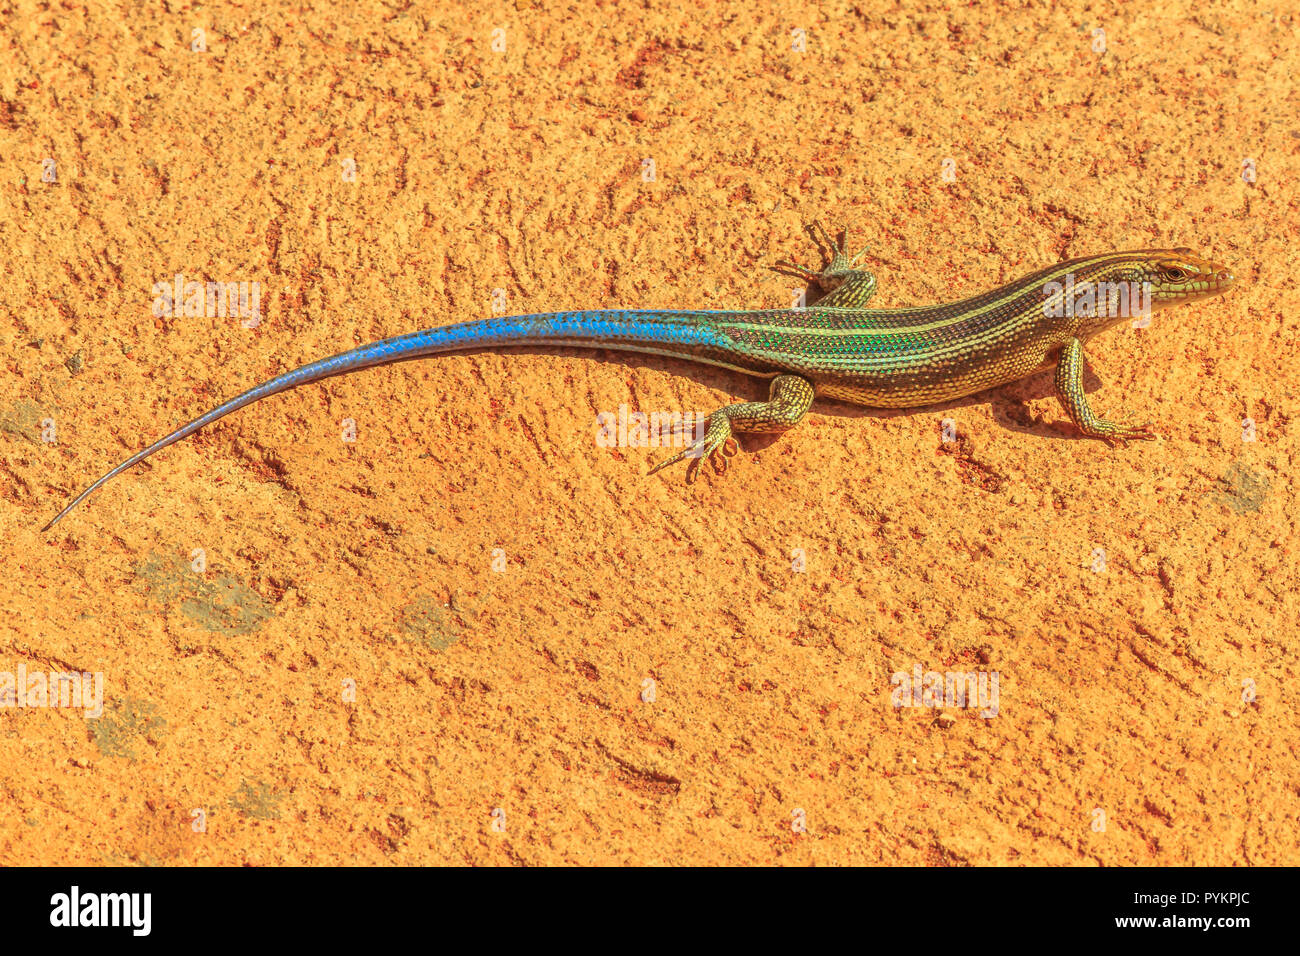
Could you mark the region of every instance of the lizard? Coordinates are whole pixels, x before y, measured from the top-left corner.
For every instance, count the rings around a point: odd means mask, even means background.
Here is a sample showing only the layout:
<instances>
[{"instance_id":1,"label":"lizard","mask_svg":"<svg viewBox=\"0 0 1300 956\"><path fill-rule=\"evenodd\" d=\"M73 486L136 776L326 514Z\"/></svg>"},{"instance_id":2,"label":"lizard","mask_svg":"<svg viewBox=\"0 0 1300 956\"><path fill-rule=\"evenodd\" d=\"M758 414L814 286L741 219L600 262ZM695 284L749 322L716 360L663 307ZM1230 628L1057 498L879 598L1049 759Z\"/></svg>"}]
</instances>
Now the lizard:
<instances>
[{"instance_id":1,"label":"lizard","mask_svg":"<svg viewBox=\"0 0 1300 956\"><path fill-rule=\"evenodd\" d=\"M868 407L917 408L967 396L1055 367L1055 391L1063 407L1082 434L1113 444L1156 437L1149 424L1117 424L1093 413L1083 387L1084 342L1141 311L1159 309L1225 293L1236 281L1230 269L1182 247L1105 252L1062 261L973 297L938 305L880 309L866 308L877 287L875 274L858 266L867 249L852 257L822 228L813 223L809 235L826 243L829 262L820 272L782 260L776 266L820 287L824 295L808 306L788 309L728 310L589 310L497 317L428 328L375 341L280 374L220 404L123 461L80 493L41 530L47 531L103 484L164 448L235 411L274 394L329 377L402 360L452 352L514 346L568 346L668 356L770 379L768 400L729 404L709 414L696 440L651 469L649 475L689 457L686 480L693 481L701 460L710 459L718 472L739 449L735 433L781 433L799 424L818 395Z\"/></svg>"}]
</instances>

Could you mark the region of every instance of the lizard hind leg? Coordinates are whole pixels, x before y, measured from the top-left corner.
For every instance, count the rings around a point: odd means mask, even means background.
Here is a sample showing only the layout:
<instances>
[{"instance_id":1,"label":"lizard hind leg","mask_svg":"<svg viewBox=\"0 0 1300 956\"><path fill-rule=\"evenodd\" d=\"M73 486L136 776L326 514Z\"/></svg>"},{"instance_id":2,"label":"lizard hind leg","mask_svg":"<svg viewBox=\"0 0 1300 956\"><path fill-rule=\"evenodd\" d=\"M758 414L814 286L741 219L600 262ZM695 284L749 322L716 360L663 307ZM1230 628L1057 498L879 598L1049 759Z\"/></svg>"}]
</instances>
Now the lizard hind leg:
<instances>
[{"instance_id":1,"label":"lizard hind leg","mask_svg":"<svg viewBox=\"0 0 1300 956\"><path fill-rule=\"evenodd\" d=\"M734 432L781 433L799 424L811 405L814 397L814 387L808 380L796 375L782 374L772 379L768 401L732 404L717 410L707 417L704 435L678 453L654 466L648 474L653 474L686 458L691 459L687 466L687 483L695 481L701 461L707 458L714 463L715 470L721 473L726 470L727 460L739 451L739 444L734 436Z\"/></svg>"}]
</instances>

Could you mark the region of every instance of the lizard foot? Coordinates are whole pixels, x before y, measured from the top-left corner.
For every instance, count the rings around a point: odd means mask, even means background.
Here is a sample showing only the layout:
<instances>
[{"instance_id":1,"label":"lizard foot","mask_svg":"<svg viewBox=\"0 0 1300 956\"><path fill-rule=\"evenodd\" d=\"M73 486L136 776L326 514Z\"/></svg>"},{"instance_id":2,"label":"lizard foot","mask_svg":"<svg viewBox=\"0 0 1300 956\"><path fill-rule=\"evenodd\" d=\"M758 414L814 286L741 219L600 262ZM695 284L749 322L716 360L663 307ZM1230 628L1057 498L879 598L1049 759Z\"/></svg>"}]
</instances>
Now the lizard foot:
<instances>
[{"instance_id":1,"label":"lizard foot","mask_svg":"<svg viewBox=\"0 0 1300 956\"><path fill-rule=\"evenodd\" d=\"M816 282L829 290L838 284L848 273L852 272L858 263L867 254L868 246L851 258L820 222L815 221L807 227L811 237L820 244L824 244L829 254L829 263L820 271L782 259L775 262L776 266L794 273L807 281Z\"/></svg>"},{"instance_id":2,"label":"lizard foot","mask_svg":"<svg viewBox=\"0 0 1300 956\"><path fill-rule=\"evenodd\" d=\"M871 272L858 268L858 263L866 254L866 248L853 257L848 256L838 242L817 222L808 227L809 235L821 246L825 246L830 257L828 264L819 272L785 260L778 261L774 268L794 275L806 282L814 283L826 294L815 304L825 307L864 308L876 290L877 280Z\"/></svg>"},{"instance_id":3,"label":"lizard foot","mask_svg":"<svg viewBox=\"0 0 1300 956\"><path fill-rule=\"evenodd\" d=\"M1085 435L1102 439L1111 447L1124 446L1130 441L1155 439L1157 435L1152 429L1151 423L1144 423L1140 425L1123 425L1099 418L1093 422L1090 428L1084 430Z\"/></svg>"},{"instance_id":4,"label":"lizard foot","mask_svg":"<svg viewBox=\"0 0 1300 956\"><path fill-rule=\"evenodd\" d=\"M712 461L716 472L722 474L727 470L728 460L740 451L739 443L732 433L730 418L724 408L709 415L704 436L676 454L654 466L647 474L653 474L688 457L692 460L687 465L687 483L693 483L696 478L701 461L707 458Z\"/></svg>"},{"instance_id":5,"label":"lizard foot","mask_svg":"<svg viewBox=\"0 0 1300 956\"><path fill-rule=\"evenodd\" d=\"M688 457L692 459L687 468L687 483L694 481L701 461L705 458L711 459L719 475L727 470L727 461L741 450L733 432L779 433L794 427L804 416L814 400L814 387L810 381L798 375L783 374L773 377L767 401L730 404L708 415L704 435L682 451L652 468L649 475Z\"/></svg>"}]
</instances>

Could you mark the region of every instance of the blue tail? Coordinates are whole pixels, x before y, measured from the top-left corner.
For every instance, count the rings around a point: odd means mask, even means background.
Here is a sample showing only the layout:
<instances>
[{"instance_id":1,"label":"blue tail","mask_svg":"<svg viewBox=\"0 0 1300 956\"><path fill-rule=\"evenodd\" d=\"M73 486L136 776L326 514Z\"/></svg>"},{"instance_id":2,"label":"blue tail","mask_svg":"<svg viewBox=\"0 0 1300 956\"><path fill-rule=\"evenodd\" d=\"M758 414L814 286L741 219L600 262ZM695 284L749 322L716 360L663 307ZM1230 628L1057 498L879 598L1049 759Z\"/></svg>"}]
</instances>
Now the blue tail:
<instances>
[{"instance_id":1,"label":"blue tail","mask_svg":"<svg viewBox=\"0 0 1300 956\"><path fill-rule=\"evenodd\" d=\"M380 340L303 366L273 378L217 406L119 464L84 490L41 530L48 531L82 501L108 481L166 447L185 438L222 417L269 396L331 376L411 358L498 346L541 344L620 349L655 354L675 355L735 368L734 352L731 362L724 361L727 342L701 320L715 313L695 311L635 311L601 310L502 317L432 328Z\"/></svg>"}]
</instances>

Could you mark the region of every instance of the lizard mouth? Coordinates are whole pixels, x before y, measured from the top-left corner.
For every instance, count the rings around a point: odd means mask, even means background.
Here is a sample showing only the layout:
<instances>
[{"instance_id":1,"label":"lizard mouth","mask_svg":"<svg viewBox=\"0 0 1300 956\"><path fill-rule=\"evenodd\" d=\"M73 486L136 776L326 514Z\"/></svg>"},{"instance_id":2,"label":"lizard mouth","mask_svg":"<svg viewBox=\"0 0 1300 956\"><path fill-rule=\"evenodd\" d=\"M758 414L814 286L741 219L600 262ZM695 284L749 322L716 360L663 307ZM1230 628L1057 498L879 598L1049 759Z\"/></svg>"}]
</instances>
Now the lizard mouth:
<instances>
[{"instance_id":1,"label":"lizard mouth","mask_svg":"<svg viewBox=\"0 0 1300 956\"><path fill-rule=\"evenodd\" d=\"M1196 284L1204 287L1196 291L1201 294L1220 294L1226 292L1236 284L1236 275L1227 267L1217 263L1211 263L1207 274L1203 275Z\"/></svg>"}]
</instances>

